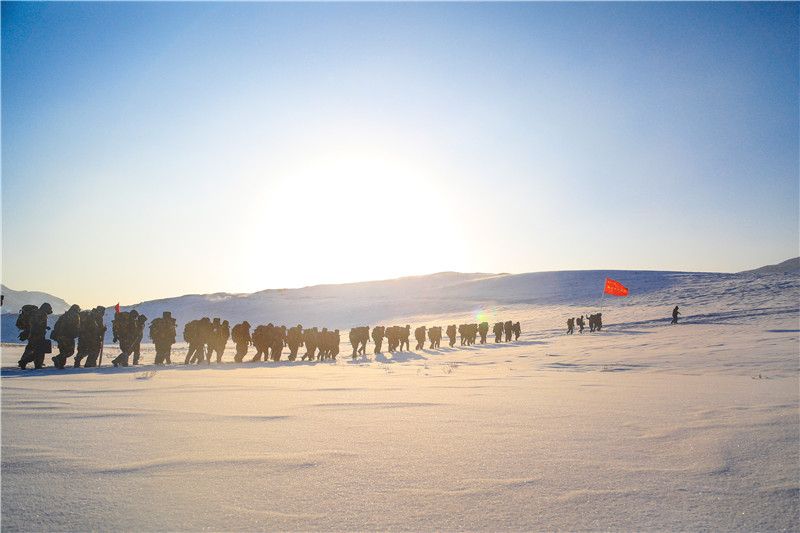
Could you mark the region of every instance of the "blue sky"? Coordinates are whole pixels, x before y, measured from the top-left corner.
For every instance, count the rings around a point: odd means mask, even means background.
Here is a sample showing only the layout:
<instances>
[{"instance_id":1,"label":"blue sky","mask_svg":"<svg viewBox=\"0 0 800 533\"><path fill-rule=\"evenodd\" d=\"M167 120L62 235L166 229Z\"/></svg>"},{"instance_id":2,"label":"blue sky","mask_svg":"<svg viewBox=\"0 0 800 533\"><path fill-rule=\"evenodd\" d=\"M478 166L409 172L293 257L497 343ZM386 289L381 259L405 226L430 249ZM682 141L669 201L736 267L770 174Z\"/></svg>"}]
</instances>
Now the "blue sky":
<instances>
[{"instance_id":1,"label":"blue sky","mask_svg":"<svg viewBox=\"0 0 800 533\"><path fill-rule=\"evenodd\" d=\"M241 291L382 278L446 270L506 272L607 268L736 271L800 255L798 149L798 4L440 4L4 3L2 7L2 282L16 289L46 290L78 304L125 303L192 292Z\"/></svg>"}]
</instances>

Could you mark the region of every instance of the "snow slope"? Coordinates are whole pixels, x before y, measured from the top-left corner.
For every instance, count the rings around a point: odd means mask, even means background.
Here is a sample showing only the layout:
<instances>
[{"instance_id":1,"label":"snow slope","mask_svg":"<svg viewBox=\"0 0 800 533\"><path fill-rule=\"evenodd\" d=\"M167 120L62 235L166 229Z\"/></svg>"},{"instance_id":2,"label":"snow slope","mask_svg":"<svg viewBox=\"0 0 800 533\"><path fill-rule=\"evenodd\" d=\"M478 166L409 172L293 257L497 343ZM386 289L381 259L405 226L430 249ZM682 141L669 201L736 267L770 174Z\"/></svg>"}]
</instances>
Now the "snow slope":
<instances>
[{"instance_id":1,"label":"snow slope","mask_svg":"<svg viewBox=\"0 0 800 533\"><path fill-rule=\"evenodd\" d=\"M771 274L794 273L800 271L800 257L796 257L773 265L769 265L743 272L745 274Z\"/></svg>"},{"instance_id":2,"label":"snow slope","mask_svg":"<svg viewBox=\"0 0 800 533\"><path fill-rule=\"evenodd\" d=\"M524 333L518 342L378 355L351 362L347 342L337 363L228 364L194 367L20 371L10 368L22 348L2 346L2 529L7 530L377 530L798 530L800 526L800 276L796 274L755 276L659 273L652 286L623 273L617 277L631 286L633 297L605 301L603 333L563 336L566 317L586 313L593 304L590 281L550 274L487 277L463 280L429 291L428 306L394 308L373 302L358 309L365 322L376 323L384 313L395 313L397 323L444 325L476 318L521 320ZM344 303L325 287L311 302L328 314ZM674 304L681 305L682 324L669 326L669 314ZM183 357L185 346L177 346L173 360ZM482 290L502 298L481 300ZM152 361L152 346L146 346L145 363ZM460 297L471 304L455 309ZM549 280L532 289L533 280Z\"/></svg>"}]
</instances>

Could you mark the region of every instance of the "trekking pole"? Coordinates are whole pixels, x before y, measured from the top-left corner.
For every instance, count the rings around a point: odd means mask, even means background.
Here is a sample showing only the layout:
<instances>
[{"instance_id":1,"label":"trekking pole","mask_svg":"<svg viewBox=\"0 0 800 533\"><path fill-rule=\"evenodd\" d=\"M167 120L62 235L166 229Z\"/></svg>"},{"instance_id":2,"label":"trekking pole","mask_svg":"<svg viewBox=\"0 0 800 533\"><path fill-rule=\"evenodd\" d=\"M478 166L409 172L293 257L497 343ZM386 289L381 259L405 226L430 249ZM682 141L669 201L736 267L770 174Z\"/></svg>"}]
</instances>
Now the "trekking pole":
<instances>
[{"instance_id":1,"label":"trekking pole","mask_svg":"<svg viewBox=\"0 0 800 533\"><path fill-rule=\"evenodd\" d=\"M100 353L99 362L98 366L102 366L103 355L104 349L104 335L101 339L101 348Z\"/></svg>"}]
</instances>

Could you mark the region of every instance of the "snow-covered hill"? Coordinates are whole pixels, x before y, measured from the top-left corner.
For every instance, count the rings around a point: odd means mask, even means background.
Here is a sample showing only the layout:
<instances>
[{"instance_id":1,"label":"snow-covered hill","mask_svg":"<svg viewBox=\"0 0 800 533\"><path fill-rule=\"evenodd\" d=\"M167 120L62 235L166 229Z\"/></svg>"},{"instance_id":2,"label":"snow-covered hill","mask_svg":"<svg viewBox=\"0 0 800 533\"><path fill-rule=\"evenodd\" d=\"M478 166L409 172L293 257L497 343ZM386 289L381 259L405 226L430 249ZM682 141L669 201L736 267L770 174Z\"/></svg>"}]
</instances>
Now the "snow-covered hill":
<instances>
[{"instance_id":1,"label":"snow-covered hill","mask_svg":"<svg viewBox=\"0 0 800 533\"><path fill-rule=\"evenodd\" d=\"M53 309L54 314L61 314L69 308L69 304L61 298L44 292L34 291L21 291L12 289L4 285L0 285L3 297L2 313L7 314L17 314L23 305L33 304L38 306L45 302L49 302Z\"/></svg>"},{"instance_id":2,"label":"snow-covered hill","mask_svg":"<svg viewBox=\"0 0 800 533\"><path fill-rule=\"evenodd\" d=\"M759 275L763 274L788 273L800 272L800 257L796 257L773 265L769 265L754 269L742 272L744 274L754 274Z\"/></svg>"}]
</instances>

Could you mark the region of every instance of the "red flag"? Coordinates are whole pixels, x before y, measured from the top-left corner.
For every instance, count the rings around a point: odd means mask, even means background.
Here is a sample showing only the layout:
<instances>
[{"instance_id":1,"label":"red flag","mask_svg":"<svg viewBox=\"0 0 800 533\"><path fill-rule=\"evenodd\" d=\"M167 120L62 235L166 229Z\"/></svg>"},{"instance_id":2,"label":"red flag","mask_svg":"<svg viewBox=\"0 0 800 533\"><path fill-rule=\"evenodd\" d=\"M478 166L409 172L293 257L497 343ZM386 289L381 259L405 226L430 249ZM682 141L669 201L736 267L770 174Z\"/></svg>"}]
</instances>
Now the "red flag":
<instances>
[{"instance_id":1,"label":"red flag","mask_svg":"<svg viewBox=\"0 0 800 533\"><path fill-rule=\"evenodd\" d=\"M115 314L119 314L120 312L120 305L118 302L115 306Z\"/></svg>"},{"instance_id":2,"label":"red flag","mask_svg":"<svg viewBox=\"0 0 800 533\"><path fill-rule=\"evenodd\" d=\"M606 278L605 282L604 293L615 296L627 296L629 292L627 288L620 283L610 278Z\"/></svg>"}]
</instances>

